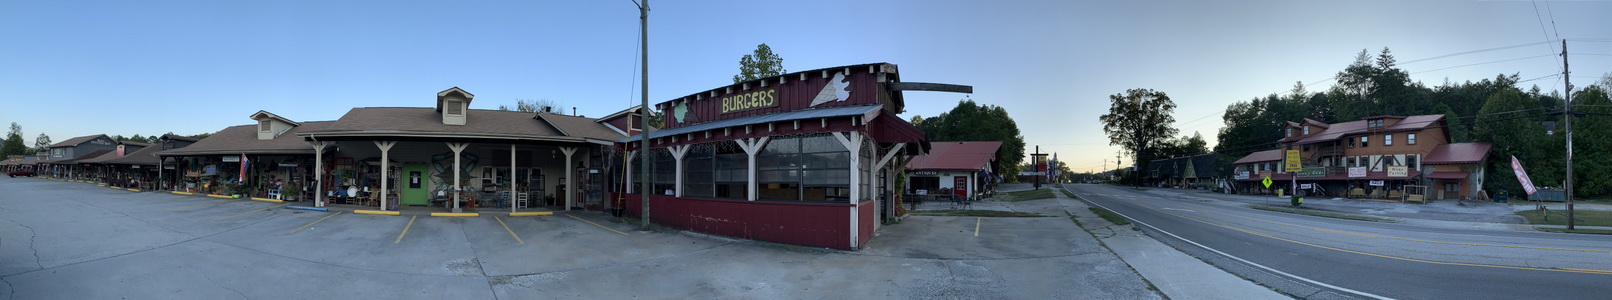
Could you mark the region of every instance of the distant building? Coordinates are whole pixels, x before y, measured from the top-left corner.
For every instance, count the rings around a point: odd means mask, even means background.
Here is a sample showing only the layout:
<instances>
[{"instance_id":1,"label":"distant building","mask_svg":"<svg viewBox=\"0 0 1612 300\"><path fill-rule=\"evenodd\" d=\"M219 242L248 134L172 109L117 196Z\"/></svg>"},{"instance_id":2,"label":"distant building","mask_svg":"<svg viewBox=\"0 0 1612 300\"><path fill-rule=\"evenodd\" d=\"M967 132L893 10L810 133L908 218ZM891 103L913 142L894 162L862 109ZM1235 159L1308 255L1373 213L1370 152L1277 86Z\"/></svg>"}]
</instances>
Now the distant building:
<instances>
[{"instance_id":1,"label":"distant building","mask_svg":"<svg viewBox=\"0 0 1612 300\"><path fill-rule=\"evenodd\" d=\"M997 175L991 166L1002 143L998 141L932 141L930 153L914 157L907 164L905 169L908 175L907 194L914 194L921 190L928 194L934 194L944 189L960 197L974 197L992 189L991 178Z\"/></svg>"},{"instance_id":2,"label":"distant building","mask_svg":"<svg viewBox=\"0 0 1612 300\"><path fill-rule=\"evenodd\" d=\"M1196 188L1212 188L1217 186L1217 180L1222 179L1216 172L1219 167L1218 158L1220 154L1208 153L1196 155L1154 160L1149 163L1147 177L1150 185L1161 187Z\"/></svg>"},{"instance_id":3,"label":"distant building","mask_svg":"<svg viewBox=\"0 0 1612 300\"><path fill-rule=\"evenodd\" d=\"M1481 189L1484 170L1481 164L1491 148L1489 143L1450 143L1444 115L1420 115L1416 116L1376 116L1349 122L1329 124L1309 119L1298 122L1287 122L1281 129L1285 136L1278 140L1281 148L1252 153L1234 162L1233 178L1240 193L1269 193L1276 189L1289 190L1295 176L1299 185L1310 184L1313 192L1319 192L1326 196L1397 199L1411 187L1425 187L1425 196L1431 199L1453 199L1471 197ZM1297 150L1303 171L1285 172L1285 150ZM1267 189L1263 183L1264 178L1270 178L1274 183Z\"/></svg>"}]
</instances>

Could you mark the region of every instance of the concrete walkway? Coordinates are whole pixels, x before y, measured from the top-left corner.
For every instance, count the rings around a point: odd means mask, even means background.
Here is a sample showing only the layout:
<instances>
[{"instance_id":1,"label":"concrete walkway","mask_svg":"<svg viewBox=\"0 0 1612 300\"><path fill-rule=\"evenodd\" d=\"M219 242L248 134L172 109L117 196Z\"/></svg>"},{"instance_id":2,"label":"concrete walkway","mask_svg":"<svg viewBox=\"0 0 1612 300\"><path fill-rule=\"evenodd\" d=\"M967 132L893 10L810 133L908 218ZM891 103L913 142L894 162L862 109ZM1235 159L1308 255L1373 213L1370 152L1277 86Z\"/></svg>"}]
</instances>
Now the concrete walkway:
<instances>
[{"instance_id":1,"label":"concrete walkway","mask_svg":"<svg viewBox=\"0 0 1612 300\"><path fill-rule=\"evenodd\" d=\"M1171 299L1291 299L1290 297L1234 275L1158 241L1131 225L1115 225L1091 212L1085 202L1067 197L1061 192L1055 192L1056 207L1074 216L1085 229L1162 293ZM1033 200L1021 202L1005 202L987 201L974 203L973 209L1040 212L1052 206L1045 200ZM1056 185L1047 185L1042 187L1056 189Z\"/></svg>"}]
</instances>

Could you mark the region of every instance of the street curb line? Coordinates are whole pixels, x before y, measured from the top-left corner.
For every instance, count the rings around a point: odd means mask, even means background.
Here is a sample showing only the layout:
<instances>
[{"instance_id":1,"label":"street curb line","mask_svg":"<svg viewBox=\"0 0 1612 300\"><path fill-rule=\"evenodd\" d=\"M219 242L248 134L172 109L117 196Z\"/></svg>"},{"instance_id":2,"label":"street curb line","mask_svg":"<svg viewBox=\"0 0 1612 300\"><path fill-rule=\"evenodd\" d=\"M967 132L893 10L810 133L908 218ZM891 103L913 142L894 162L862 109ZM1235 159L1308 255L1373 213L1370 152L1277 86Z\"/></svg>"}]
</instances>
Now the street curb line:
<instances>
[{"instance_id":1,"label":"street curb line","mask_svg":"<svg viewBox=\"0 0 1612 300\"><path fill-rule=\"evenodd\" d=\"M507 215L511 217L532 216L546 216L553 215L553 212L513 212Z\"/></svg>"},{"instance_id":2,"label":"street curb line","mask_svg":"<svg viewBox=\"0 0 1612 300\"><path fill-rule=\"evenodd\" d=\"M399 216L401 212L395 211L391 211L369 210L354 210L353 213L356 214L380 215L386 215Z\"/></svg>"},{"instance_id":3,"label":"street curb line","mask_svg":"<svg viewBox=\"0 0 1612 300\"><path fill-rule=\"evenodd\" d=\"M172 191L169 193L180 195L185 195L189 196L191 195L195 195L194 193L186 192Z\"/></svg>"},{"instance_id":4,"label":"street curb line","mask_svg":"<svg viewBox=\"0 0 1612 300\"><path fill-rule=\"evenodd\" d=\"M140 192L143 190L137 189L129 188L131 189L126 189L127 191L134 192Z\"/></svg>"},{"instance_id":5,"label":"street curb line","mask_svg":"<svg viewBox=\"0 0 1612 300\"><path fill-rule=\"evenodd\" d=\"M479 217L479 213L450 213L437 212L429 214L430 216L437 217Z\"/></svg>"},{"instance_id":6,"label":"street curb line","mask_svg":"<svg viewBox=\"0 0 1612 300\"><path fill-rule=\"evenodd\" d=\"M235 199L235 197L231 196L223 195L209 194L204 195L207 197L217 198L228 199Z\"/></svg>"},{"instance_id":7,"label":"street curb line","mask_svg":"<svg viewBox=\"0 0 1612 300\"><path fill-rule=\"evenodd\" d=\"M278 203L282 203L283 201L284 200L268 199L266 198L250 197L250 200L267 202Z\"/></svg>"}]
</instances>

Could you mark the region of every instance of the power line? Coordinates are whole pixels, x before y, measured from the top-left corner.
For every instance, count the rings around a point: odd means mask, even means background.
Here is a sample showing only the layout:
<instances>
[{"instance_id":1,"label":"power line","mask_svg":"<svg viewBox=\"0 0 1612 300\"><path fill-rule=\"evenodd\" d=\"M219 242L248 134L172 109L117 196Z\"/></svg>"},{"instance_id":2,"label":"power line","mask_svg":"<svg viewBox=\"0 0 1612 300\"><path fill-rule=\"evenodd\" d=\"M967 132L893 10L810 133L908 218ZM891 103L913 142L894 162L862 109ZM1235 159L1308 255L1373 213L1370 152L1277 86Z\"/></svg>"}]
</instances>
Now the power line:
<instances>
[{"instance_id":1,"label":"power line","mask_svg":"<svg viewBox=\"0 0 1612 300\"><path fill-rule=\"evenodd\" d=\"M1545 54L1547 55L1542 55L1519 58L1493 61L1448 67L1421 71L1410 73L1411 75L1445 70L1457 68L1474 66L1488 64L1506 62L1529 59L1545 57L1556 56L1555 54Z\"/></svg>"},{"instance_id":2,"label":"power line","mask_svg":"<svg viewBox=\"0 0 1612 300\"><path fill-rule=\"evenodd\" d=\"M1494 51L1518 48L1523 47L1539 45L1543 44L1550 45L1550 40L1546 40L1548 41L1534 42L1498 47L1460 52L1442 55L1426 58L1401 62L1397 65L1405 65L1420 62L1456 56L1471 54Z\"/></svg>"}]
</instances>

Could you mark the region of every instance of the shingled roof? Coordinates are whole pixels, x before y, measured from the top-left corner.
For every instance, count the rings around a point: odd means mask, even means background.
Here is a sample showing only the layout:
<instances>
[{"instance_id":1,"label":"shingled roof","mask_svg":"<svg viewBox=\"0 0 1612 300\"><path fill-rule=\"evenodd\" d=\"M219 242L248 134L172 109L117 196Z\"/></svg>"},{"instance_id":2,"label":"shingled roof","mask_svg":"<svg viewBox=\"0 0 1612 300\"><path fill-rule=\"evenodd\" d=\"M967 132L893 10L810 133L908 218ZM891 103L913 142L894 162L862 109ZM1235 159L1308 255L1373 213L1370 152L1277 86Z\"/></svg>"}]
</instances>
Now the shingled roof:
<instances>
[{"instance_id":1,"label":"shingled roof","mask_svg":"<svg viewBox=\"0 0 1612 300\"><path fill-rule=\"evenodd\" d=\"M233 154L314 154L314 149L300 137L295 134L304 131L319 130L330 125L332 121L317 121L313 122L303 122L301 126L294 127L285 133L269 140L259 140L257 134L257 124L231 126L198 141L191 145L184 148L158 152L157 156L183 156Z\"/></svg>"},{"instance_id":2,"label":"shingled roof","mask_svg":"<svg viewBox=\"0 0 1612 300\"><path fill-rule=\"evenodd\" d=\"M930 150L928 154L915 157L905 166L909 169L916 170L978 170L988 165L995 157L997 151L1003 142L997 141L948 141L946 142L932 142Z\"/></svg>"},{"instance_id":3,"label":"shingled roof","mask_svg":"<svg viewBox=\"0 0 1612 300\"><path fill-rule=\"evenodd\" d=\"M73 138L60 142L51 145L46 148L70 147L78 145L100 137L104 137L111 138L103 134L94 135L82 136Z\"/></svg>"},{"instance_id":4,"label":"shingled roof","mask_svg":"<svg viewBox=\"0 0 1612 300\"><path fill-rule=\"evenodd\" d=\"M463 125L449 125L442 122L441 115L433 108L399 107L365 107L352 109L339 119L317 129L307 129L295 134L303 137L342 136L405 136L483 138L496 139L568 141L581 142L590 139L607 142L620 139L626 136L588 118L563 115L510 111L471 109L466 111L467 122Z\"/></svg>"},{"instance_id":5,"label":"shingled roof","mask_svg":"<svg viewBox=\"0 0 1612 300\"><path fill-rule=\"evenodd\" d=\"M1492 148L1492 143L1482 142L1480 143L1460 143L1439 145L1432 149L1423 160L1423 164L1437 165L1438 164L1462 164L1479 163L1483 161Z\"/></svg>"}]
</instances>

